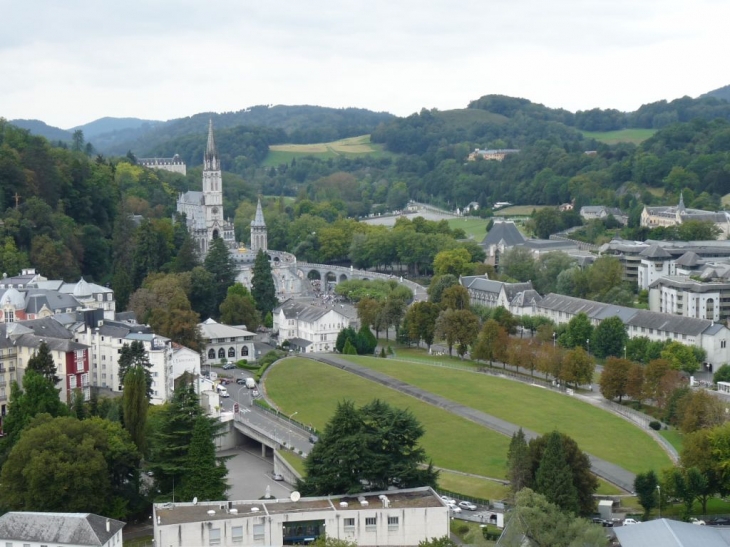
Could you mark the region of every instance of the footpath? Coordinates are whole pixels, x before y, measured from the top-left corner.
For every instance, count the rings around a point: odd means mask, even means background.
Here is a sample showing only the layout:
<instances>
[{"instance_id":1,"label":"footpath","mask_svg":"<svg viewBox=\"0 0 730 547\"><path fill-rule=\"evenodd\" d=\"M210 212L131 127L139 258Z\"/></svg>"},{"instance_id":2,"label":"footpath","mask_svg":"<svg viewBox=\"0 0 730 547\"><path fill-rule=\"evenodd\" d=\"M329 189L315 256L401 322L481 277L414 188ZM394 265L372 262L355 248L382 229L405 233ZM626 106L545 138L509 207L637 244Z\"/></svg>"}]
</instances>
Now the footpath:
<instances>
[{"instance_id":1,"label":"footpath","mask_svg":"<svg viewBox=\"0 0 730 547\"><path fill-rule=\"evenodd\" d=\"M519 430L519 426L496 417L439 396L384 374L350 362L336 355L330 354L313 354L306 357L352 373L423 401L485 427L510 437ZM633 492L635 474L607 461L587 453L593 473L628 492ZM522 428L527 440L540 436L537 432Z\"/></svg>"}]
</instances>

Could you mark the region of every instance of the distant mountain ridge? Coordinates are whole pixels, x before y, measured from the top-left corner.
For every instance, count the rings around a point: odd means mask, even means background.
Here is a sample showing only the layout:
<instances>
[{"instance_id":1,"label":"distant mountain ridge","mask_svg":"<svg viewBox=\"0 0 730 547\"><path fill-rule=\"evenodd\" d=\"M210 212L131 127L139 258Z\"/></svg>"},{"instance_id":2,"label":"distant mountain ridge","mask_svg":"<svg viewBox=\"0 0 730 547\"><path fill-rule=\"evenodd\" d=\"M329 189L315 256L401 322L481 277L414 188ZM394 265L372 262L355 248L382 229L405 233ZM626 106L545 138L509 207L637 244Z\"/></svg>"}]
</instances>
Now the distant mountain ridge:
<instances>
[{"instance_id":1,"label":"distant mountain ridge","mask_svg":"<svg viewBox=\"0 0 730 547\"><path fill-rule=\"evenodd\" d=\"M704 94L700 96L700 98L707 97L714 97L720 99L726 100L726 101L730 102L730 85L727 85L720 88L711 91Z\"/></svg>"},{"instance_id":2,"label":"distant mountain ridge","mask_svg":"<svg viewBox=\"0 0 730 547\"><path fill-rule=\"evenodd\" d=\"M8 121L15 126L30 131L32 134L44 137L50 141L57 141L70 142L72 137L72 133L57 127L51 126L40 120L30 119L17 119Z\"/></svg>"},{"instance_id":3,"label":"distant mountain ridge","mask_svg":"<svg viewBox=\"0 0 730 547\"><path fill-rule=\"evenodd\" d=\"M131 129L137 129L149 126L149 128L165 122L158 120L148 120L131 117L118 118L114 117L104 117L88 123L74 127L67 131L71 133L76 130L82 130L86 139L90 140L104 134Z\"/></svg>"}]
</instances>

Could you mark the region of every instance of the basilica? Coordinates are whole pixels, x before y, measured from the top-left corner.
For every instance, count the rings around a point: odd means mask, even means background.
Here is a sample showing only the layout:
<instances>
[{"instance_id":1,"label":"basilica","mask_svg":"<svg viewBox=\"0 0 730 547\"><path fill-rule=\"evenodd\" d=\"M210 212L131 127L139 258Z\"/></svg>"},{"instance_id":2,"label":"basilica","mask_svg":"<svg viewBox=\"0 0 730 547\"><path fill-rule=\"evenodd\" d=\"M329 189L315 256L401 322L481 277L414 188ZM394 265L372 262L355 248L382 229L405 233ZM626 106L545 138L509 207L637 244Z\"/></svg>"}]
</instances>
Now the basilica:
<instances>
[{"instance_id":1,"label":"basilica","mask_svg":"<svg viewBox=\"0 0 730 547\"><path fill-rule=\"evenodd\" d=\"M187 228L196 243L201 257L206 255L212 240L219 237L223 239L227 246L232 249L236 246L233 222L224 218L223 211L222 176L220 162L214 139L212 119L209 126L207 145L204 155L202 186L202 191L189 191L179 196L177 203L177 213L186 215Z\"/></svg>"}]
</instances>

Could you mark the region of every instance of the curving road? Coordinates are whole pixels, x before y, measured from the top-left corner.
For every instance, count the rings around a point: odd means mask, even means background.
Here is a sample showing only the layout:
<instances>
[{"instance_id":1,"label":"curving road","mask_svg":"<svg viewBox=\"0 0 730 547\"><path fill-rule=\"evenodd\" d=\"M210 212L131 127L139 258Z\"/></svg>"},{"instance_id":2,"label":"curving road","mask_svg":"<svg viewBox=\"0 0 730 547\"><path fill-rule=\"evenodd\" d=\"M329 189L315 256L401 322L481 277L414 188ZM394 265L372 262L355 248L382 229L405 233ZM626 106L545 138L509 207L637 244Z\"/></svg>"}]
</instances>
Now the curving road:
<instances>
[{"instance_id":1,"label":"curving road","mask_svg":"<svg viewBox=\"0 0 730 547\"><path fill-rule=\"evenodd\" d=\"M511 436L518 431L519 426L496 417L463 405L373 370L355 364L332 354L307 354L306 357L331 366L344 370L421 400L485 427L491 429L507 436ZM633 492L635 474L609 462L587 453L593 473L604 479L629 492ZM540 436L536 432L523 428L527 440Z\"/></svg>"}]
</instances>

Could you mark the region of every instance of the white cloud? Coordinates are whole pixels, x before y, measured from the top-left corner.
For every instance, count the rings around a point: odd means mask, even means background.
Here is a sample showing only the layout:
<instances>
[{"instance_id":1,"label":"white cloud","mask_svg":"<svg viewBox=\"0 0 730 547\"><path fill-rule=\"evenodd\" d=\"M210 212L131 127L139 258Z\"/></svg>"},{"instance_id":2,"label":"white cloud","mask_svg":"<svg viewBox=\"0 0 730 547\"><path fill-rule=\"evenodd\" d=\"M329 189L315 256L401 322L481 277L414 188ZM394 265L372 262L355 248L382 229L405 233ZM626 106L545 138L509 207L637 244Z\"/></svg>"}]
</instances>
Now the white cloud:
<instances>
[{"instance_id":1,"label":"white cloud","mask_svg":"<svg viewBox=\"0 0 730 547\"><path fill-rule=\"evenodd\" d=\"M317 104L336 107L353 106L389 111L403 115L425 108L458 108L486 93L505 93L572 110L599 107L632 110L645 102L701 93L730 83L718 60L730 42L724 23L730 15L730 4L716 0L583 0L463 0L457 3L438 0L367 1L223 0L208 2L156 0L113 3L85 0L14 2L0 0L4 31L0 39L0 116L8 118L37 118L65 128L107 115L166 119L207 111L237 110L255 104Z\"/></svg>"}]
</instances>

